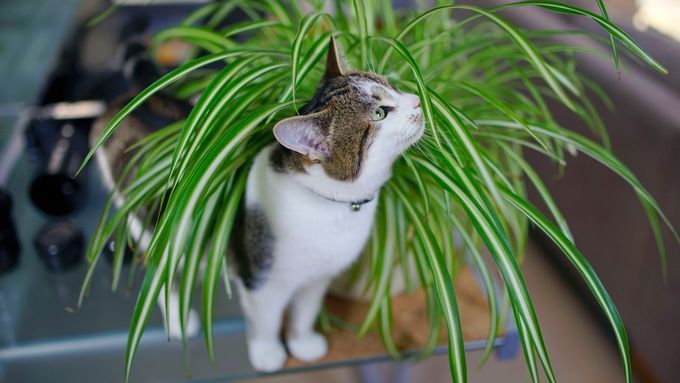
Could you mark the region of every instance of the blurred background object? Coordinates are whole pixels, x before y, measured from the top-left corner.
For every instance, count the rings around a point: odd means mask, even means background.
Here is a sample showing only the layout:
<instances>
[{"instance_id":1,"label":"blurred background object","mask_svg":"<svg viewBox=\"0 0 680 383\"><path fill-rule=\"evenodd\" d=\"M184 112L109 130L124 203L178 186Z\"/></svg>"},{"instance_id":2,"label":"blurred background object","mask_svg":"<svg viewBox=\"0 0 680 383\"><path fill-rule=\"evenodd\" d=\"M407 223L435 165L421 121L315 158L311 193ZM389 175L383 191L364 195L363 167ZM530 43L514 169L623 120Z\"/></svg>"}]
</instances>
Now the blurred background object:
<instances>
[{"instance_id":1,"label":"blurred background object","mask_svg":"<svg viewBox=\"0 0 680 383\"><path fill-rule=\"evenodd\" d=\"M3 189L0 189L0 273L13 269L17 264L19 260L20 247L15 227L12 209L12 202L10 194Z\"/></svg>"},{"instance_id":2,"label":"blurred background object","mask_svg":"<svg viewBox=\"0 0 680 383\"><path fill-rule=\"evenodd\" d=\"M89 123L104 110L100 106L128 91L145 85L191 53L190 47L180 41L161 46L152 58L145 50L152 33L177 22L201 1L156 1L152 6L128 3L92 28L85 25L110 5L108 1L3 0L0 4L0 129L0 183L8 192L0 192L0 269L7 270L0 275L0 381L40 381L55 376L78 376L84 380L101 380L103 375L115 382L121 375L126 332L133 303L134 278L129 290L110 293L110 269L102 262L89 302L78 315L64 310L74 305L85 269L77 256L94 225L104 196L98 177L87 173L75 180L68 178L84 154ZM626 323L633 348L636 382L676 382L680 376L680 334L675 329L680 320L680 251L667 234L668 282L664 283L653 235L635 196L622 181L586 157L572 158L564 174L543 159L532 158L570 224L577 243L610 292ZM671 74L663 76L626 58L620 78L608 59L583 58L579 69L599 82L617 107L597 104L609 133L613 150L658 200L676 228L680 223L680 0L606 0L610 16L668 68ZM539 237L533 238L541 246L531 246L525 268L560 382L615 382L623 379L609 330L598 322L599 309L567 260ZM190 350L195 378L242 367L246 358L229 357L229 347L242 341L236 302L220 305L217 354L224 356L216 370L208 362L201 343ZM141 381L153 381L150 370L162 371L160 380L183 376L183 365L167 366L166 359L179 352L180 344L166 345L159 317L155 317L133 373ZM528 28L583 28L600 33L592 21L535 11L508 12L503 15ZM527 377L522 359L506 362L495 360L471 377L470 381L518 381ZM412 381L449 381L446 358L434 358L413 371ZM290 376L296 381L357 381L358 373L344 369ZM76 116L50 115L60 105L86 105L89 112ZM52 273L39 254L65 255L64 260L46 261L48 265L73 265L62 273ZM559 108L555 114L562 123L577 130L583 123ZM599 12L594 1L573 0L580 5ZM46 364L43 372L35 370L36 360ZM51 349L40 346L43 340L54 341ZM65 216L69 221L54 221L53 215ZM29 309L24 302L37 303Z\"/></svg>"}]
</instances>

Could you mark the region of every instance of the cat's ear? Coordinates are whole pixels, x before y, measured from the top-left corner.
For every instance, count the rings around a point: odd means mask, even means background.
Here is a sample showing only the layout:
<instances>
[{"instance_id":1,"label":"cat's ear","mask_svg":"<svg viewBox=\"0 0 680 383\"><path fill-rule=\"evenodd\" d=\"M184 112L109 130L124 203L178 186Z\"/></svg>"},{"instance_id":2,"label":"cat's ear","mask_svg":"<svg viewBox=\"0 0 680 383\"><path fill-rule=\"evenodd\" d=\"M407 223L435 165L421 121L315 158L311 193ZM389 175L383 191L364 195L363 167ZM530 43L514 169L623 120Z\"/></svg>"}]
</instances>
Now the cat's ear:
<instances>
[{"instance_id":1,"label":"cat's ear","mask_svg":"<svg viewBox=\"0 0 680 383\"><path fill-rule=\"evenodd\" d=\"M343 70L342 57L334 37L332 35L330 38L329 47L327 55L327 61L325 73L324 78L328 79L344 75Z\"/></svg>"},{"instance_id":2,"label":"cat's ear","mask_svg":"<svg viewBox=\"0 0 680 383\"><path fill-rule=\"evenodd\" d=\"M325 159L329 156L329 151L326 137L323 132L320 119L317 113L310 115L298 116L287 118L279 122L274 126L273 131L275 137L278 142L285 147L301 154L311 161L317 161Z\"/></svg>"}]
</instances>

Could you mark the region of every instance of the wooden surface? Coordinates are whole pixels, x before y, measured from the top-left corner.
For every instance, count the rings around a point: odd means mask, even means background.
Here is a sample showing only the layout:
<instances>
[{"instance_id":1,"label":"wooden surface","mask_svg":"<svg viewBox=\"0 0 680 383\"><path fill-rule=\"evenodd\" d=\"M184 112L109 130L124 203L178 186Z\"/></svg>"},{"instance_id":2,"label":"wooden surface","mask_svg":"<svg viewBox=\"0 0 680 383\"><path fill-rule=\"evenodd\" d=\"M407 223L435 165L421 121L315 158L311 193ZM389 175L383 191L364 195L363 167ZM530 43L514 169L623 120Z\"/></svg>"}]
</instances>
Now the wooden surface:
<instances>
[{"instance_id":1,"label":"wooden surface","mask_svg":"<svg viewBox=\"0 0 680 383\"><path fill-rule=\"evenodd\" d=\"M425 293L420 289L413 293L392 298L393 320L393 336L396 346L401 350L417 350L423 347L429 334L429 326ZM456 278L455 286L461 319L464 341L470 341L486 339L490 318L484 294L471 269L464 267ZM323 364L356 359L361 359L385 355L386 351L376 330L371 331L361 338L353 330L345 330L336 328L328 335L329 353L322 360L312 363L303 363L290 357L285 367L299 367L312 364ZM326 310L341 319L352 324L361 325L369 306L368 302L358 302L330 296L326 298ZM446 344L445 332L443 328L440 344Z\"/></svg>"}]
</instances>

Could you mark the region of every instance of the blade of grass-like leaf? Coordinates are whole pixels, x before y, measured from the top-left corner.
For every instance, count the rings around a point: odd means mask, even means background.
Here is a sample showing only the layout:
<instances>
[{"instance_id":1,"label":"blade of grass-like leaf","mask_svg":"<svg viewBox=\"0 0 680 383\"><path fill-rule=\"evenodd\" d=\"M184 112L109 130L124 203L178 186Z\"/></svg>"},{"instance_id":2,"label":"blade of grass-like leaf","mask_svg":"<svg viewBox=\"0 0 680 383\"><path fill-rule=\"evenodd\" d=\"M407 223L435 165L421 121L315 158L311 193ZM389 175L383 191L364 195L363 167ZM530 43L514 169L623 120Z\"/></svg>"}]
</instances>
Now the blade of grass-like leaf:
<instances>
[{"instance_id":1,"label":"blade of grass-like leaf","mask_svg":"<svg viewBox=\"0 0 680 383\"><path fill-rule=\"evenodd\" d=\"M386 242L379 237L383 234L382 228L384 227L382 224L385 215L381 214L376 216L374 224L371 229L370 242L367 248L368 265L370 272L370 278L365 278L362 294L365 295L371 293L371 290L375 284L379 270L377 266L381 252L382 247ZM356 275L355 282L361 272L361 268L358 264L356 268Z\"/></svg>"},{"instance_id":2,"label":"blade of grass-like leaf","mask_svg":"<svg viewBox=\"0 0 680 383\"><path fill-rule=\"evenodd\" d=\"M158 146L163 141L169 137L178 134L181 128L184 123L184 119L177 121L146 136L129 146L126 150L126 152L129 152L139 148L143 147L147 150Z\"/></svg>"},{"instance_id":3,"label":"blade of grass-like leaf","mask_svg":"<svg viewBox=\"0 0 680 383\"><path fill-rule=\"evenodd\" d=\"M242 23L238 23L231 26L223 31L222 35L227 38L235 35L260 29L263 29L271 27L284 27L283 24L278 21L272 20L262 20L257 22L247 21Z\"/></svg>"},{"instance_id":4,"label":"blade of grass-like leaf","mask_svg":"<svg viewBox=\"0 0 680 383\"><path fill-rule=\"evenodd\" d=\"M382 34L390 37L394 37L397 29L396 25L396 17L393 5L391 0L380 0L380 7L381 19L383 23L383 32Z\"/></svg>"},{"instance_id":5,"label":"blade of grass-like leaf","mask_svg":"<svg viewBox=\"0 0 680 383\"><path fill-rule=\"evenodd\" d=\"M562 102L571 109L573 107L571 99L565 94L559 82L552 73L534 45L528 40L520 30L493 13L475 6L461 5L451 5L438 7L423 13L414 18L397 36L395 40L400 40L416 25L438 12L445 10L451 10L458 9L471 11L485 17L490 20L503 30L515 43L524 54L527 59L541 75ZM387 59L390 52L388 52L383 59Z\"/></svg>"},{"instance_id":6,"label":"blade of grass-like leaf","mask_svg":"<svg viewBox=\"0 0 680 383\"><path fill-rule=\"evenodd\" d=\"M248 175L247 171L243 171L235 176L236 180L230 189L223 212L219 217L216 227L218 235L213 239L217 241L213 246L213 250L207 255L207 262L202 294L202 304L203 310L202 321L206 346L210 360L214 363L213 332L212 324L214 307L214 292L216 288L222 263L226 255L226 245L230 237L231 229L243 194L245 190L245 183Z\"/></svg>"},{"instance_id":7,"label":"blade of grass-like leaf","mask_svg":"<svg viewBox=\"0 0 680 383\"><path fill-rule=\"evenodd\" d=\"M601 85L590 79L585 77L581 77L581 81L587 90L594 93L598 100L602 102L609 111L613 111L615 108L614 104L610 97L604 90Z\"/></svg>"},{"instance_id":8,"label":"blade of grass-like leaf","mask_svg":"<svg viewBox=\"0 0 680 383\"><path fill-rule=\"evenodd\" d=\"M192 25L214 13L219 4L215 3L210 3L202 6L198 8L189 14L181 23L181 25Z\"/></svg>"},{"instance_id":9,"label":"blade of grass-like leaf","mask_svg":"<svg viewBox=\"0 0 680 383\"><path fill-rule=\"evenodd\" d=\"M238 90L242 88L247 84L269 72L285 66L285 64L266 64L248 72L227 87L219 100L216 100L214 105L200 123L204 126L210 126L231 100ZM178 180L186 171L188 164L193 163L201 157L203 150L199 151L202 138L207 131L201 130L199 125L197 134L191 140L188 148L183 154L179 154L182 161L177 168ZM181 244L184 239L182 236L178 236L171 251L171 259L168 265L168 278L172 279L179 261L180 253L183 248ZM188 222L183 219L182 222Z\"/></svg>"},{"instance_id":10,"label":"blade of grass-like leaf","mask_svg":"<svg viewBox=\"0 0 680 383\"><path fill-rule=\"evenodd\" d=\"M408 196L399 188L393 188L400 199L426 250L426 260L433 278L440 306L446 322L449 347L449 360L452 377L455 382L467 382L467 377L464 346L464 341L462 336L460 319L453 284L445 267L442 255L431 230L422 219L422 215L417 212Z\"/></svg>"},{"instance_id":11,"label":"blade of grass-like leaf","mask_svg":"<svg viewBox=\"0 0 680 383\"><path fill-rule=\"evenodd\" d=\"M126 196L124 201L118 208L106 225L100 237L93 247L93 251L99 252L102 248L106 240L113 232L119 224L126 224L129 213L138 207L150 197L157 195L160 187L168 174L170 162L170 158L165 158L164 160L157 163L153 170L146 173L141 177L134 179L132 183L123 190L122 194Z\"/></svg>"},{"instance_id":12,"label":"blade of grass-like leaf","mask_svg":"<svg viewBox=\"0 0 680 383\"><path fill-rule=\"evenodd\" d=\"M296 88L298 72L298 68L301 54L302 54L302 45L309 31L321 16L330 17L325 13L317 13L319 12L306 15L301 21L296 34L295 38L291 47L291 51L290 55L291 59L291 83L293 86L292 98L295 106L296 94Z\"/></svg>"},{"instance_id":13,"label":"blade of grass-like leaf","mask_svg":"<svg viewBox=\"0 0 680 383\"><path fill-rule=\"evenodd\" d=\"M457 199L465 210L469 218L484 241L500 271L508 289L513 305L517 306L520 318L525 321L533 346L536 350L544 370L550 382L556 382L544 343L533 306L521 273L507 242L501 232L499 227L482 207L478 205L478 200L474 200L449 176L441 169L431 163L418 159L416 163ZM449 162L453 167L456 163Z\"/></svg>"},{"instance_id":14,"label":"blade of grass-like leaf","mask_svg":"<svg viewBox=\"0 0 680 383\"><path fill-rule=\"evenodd\" d=\"M109 193L109 195L104 205L97 225L93 233L90 238L85 254L88 262L92 263L95 258L99 253L99 249L95 249L95 245L101 237L108 218L112 207L119 197L118 192ZM121 173L121 175L117 181L114 189L119 190L123 182L128 176L133 167L137 164L140 159L148 151L143 149L136 152L132 157ZM78 304L82 303L80 299Z\"/></svg>"},{"instance_id":15,"label":"blade of grass-like leaf","mask_svg":"<svg viewBox=\"0 0 680 383\"><path fill-rule=\"evenodd\" d=\"M179 291L180 301L180 320L183 327L187 321L192 301L192 294L200 260L206 250L206 244L211 233L211 229L218 211L215 210L218 200L225 192L226 183L223 187L217 189L209 198L198 220L198 224L190 243ZM232 173L242 166L245 159L250 158L259 151L259 148L249 147L248 150L241 154L237 160L231 161L229 165L225 170L226 173ZM217 229L217 236L223 236L219 231L224 229Z\"/></svg>"},{"instance_id":16,"label":"blade of grass-like leaf","mask_svg":"<svg viewBox=\"0 0 680 383\"><path fill-rule=\"evenodd\" d=\"M186 343L186 335L185 331L191 307L194 288L199 265L205 250L205 245L208 238L210 227L214 218L216 211L215 209L219 198L225 192L219 189L209 199L199 219L196 230L193 234L192 242L189 247L186 257L185 265L179 289L179 307L180 311L179 315L182 332L183 342Z\"/></svg>"},{"instance_id":17,"label":"blade of grass-like leaf","mask_svg":"<svg viewBox=\"0 0 680 383\"><path fill-rule=\"evenodd\" d=\"M219 52L237 46L234 42L210 29L200 27L188 26L178 26L171 28L165 29L154 35L151 43L152 51L156 50L160 43L168 40L175 39L184 40L213 53Z\"/></svg>"},{"instance_id":18,"label":"blade of grass-like leaf","mask_svg":"<svg viewBox=\"0 0 680 383\"><path fill-rule=\"evenodd\" d=\"M250 136L255 128L270 115L290 105L290 103L282 103L274 106L255 109L252 113L240 120L238 124L221 136L212 147L208 149L194 168L195 177L185 177L184 183L180 183L172 194L157 230L158 235L154 235L149 246L149 254L161 251L166 252L168 245L176 254L183 248L193 222L193 215L202 199L206 190L214 179L216 172L224 166L224 162L246 138ZM174 254L173 259L177 260L178 256Z\"/></svg>"},{"instance_id":19,"label":"blade of grass-like leaf","mask_svg":"<svg viewBox=\"0 0 680 383\"><path fill-rule=\"evenodd\" d=\"M120 6L121 5L115 3L110 5L103 11L98 14L85 23L85 28L88 29L95 27L115 13L116 13Z\"/></svg>"},{"instance_id":20,"label":"blade of grass-like leaf","mask_svg":"<svg viewBox=\"0 0 680 383\"><path fill-rule=\"evenodd\" d=\"M410 262L410 256L413 256L409 252L409 227L406 221L406 218L402 208L398 205L398 201L395 199L395 207L394 205L396 220L396 228L397 232L396 241L397 252L399 259L399 266L404 277L404 282L407 292L412 292L415 288L415 282L412 276L412 266Z\"/></svg>"},{"instance_id":21,"label":"blade of grass-like leaf","mask_svg":"<svg viewBox=\"0 0 680 383\"><path fill-rule=\"evenodd\" d=\"M86 292L91 282L95 267L101 254L101 251L105 244L106 239L109 238L119 225L127 225L127 214L140 204L144 197L148 198L167 175L162 169L169 165L169 159L164 163L158 163L159 170L158 173L150 173L130 185L136 193L132 194L123 192L123 194L128 196L122 204L118 208L112 218L107 221L103 220L105 224L103 228L97 229L96 233L97 236L90 239L90 244L88 247L88 253L91 258L89 267L82 285L78 300L78 307L81 306ZM111 199L116 198L112 195Z\"/></svg>"},{"instance_id":22,"label":"blade of grass-like leaf","mask_svg":"<svg viewBox=\"0 0 680 383\"><path fill-rule=\"evenodd\" d=\"M268 10L270 10L273 15L284 23L284 25L293 26L295 22L291 14L286 10L286 6L280 1L276 0L267 0L266 2Z\"/></svg>"},{"instance_id":23,"label":"blade of grass-like leaf","mask_svg":"<svg viewBox=\"0 0 680 383\"><path fill-rule=\"evenodd\" d=\"M333 33L328 33L323 35L318 39L314 43L309 49L307 54L303 60L302 68L297 73L295 82L291 82L289 86L281 95L278 99L280 101L288 101L294 91L300 84L311 70L317 62L318 63L322 56L325 52L330 43L330 37Z\"/></svg>"},{"instance_id":24,"label":"blade of grass-like leaf","mask_svg":"<svg viewBox=\"0 0 680 383\"><path fill-rule=\"evenodd\" d=\"M669 72L665 68L652 57L648 54L628 35L619 27L611 22L606 18L589 11L585 10L563 2L539 1L520 1L501 5L495 8L495 10L500 10L513 7L534 6L540 7L554 12L568 14L585 16L590 18L602 27L605 31L618 40L623 45L645 62L660 72L666 74Z\"/></svg>"},{"instance_id":25,"label":"blade of grass-like leaf","mask_svg":"<svg viewBox=\"0 0 680 383\"><path fill-rule=\"evenodd\" d=\"M456 8L470 10L485 16L496 24L505 31L508 35L524 53L529 61L541 75L563 103L571 109L573 109L573 104L570 98L564 92L558 81L535 47L524 35L521 31L493 13L474 6L459 6Z\"/></svg>"},{"instance_id":26,"label":"blade of grass-like leaf","mask_svg":"<svg viewBox=\"0 0 680 383\"><path fill-rule=\"evenodd\" d=\"M376 239L380 244L377 256L377 261L374 270L376 270L375 276L376 280L372 294L372 299L368 310L359 332L359 336L363 336L368 331L369 327L373 322L382 304L385 297L389 297L389 286L393 274L396 252L395 246L396 234L396 218L394 214L393 203L388 195L384 199L386 205L383 211L385 216L383 229Z\"/></svg>"},{"instance_id":27,"label":"blade of grass-like leaf","mask_svg":"<svg viewBox=\"0 0 680 383\"><path fill-rule=\"evenodd\" d=\"M522 170L532 183L556 221L565 236L572 241L574 240L566 220L560 211L550 193L538 175L533 169L521 156L507 146L501 143L500 146L508 157L510 157Z\"/></svg>"},{"instance_id":28,"label":"blade of grass-like leaf","mask_svg":"<svg viewBox=\"0 0 680 383\"><path fill-rule=\"evenodd\" d=\"M640 198L643 206L645 210L652 229L655 240L659 249L660 260L661 266L661 272L664 283L668 283L668 277L667 258L666 251L657 214L653 207L646 203Z\"/></svg>"},{"instance_id":29,"label":"blade of grass-like leaf","mask_svg":"<svg viewBox=\"0 0 680 383\"><path fill-rule=\"evenodd\" d=\"M460 87L478 96L492 105L500 111L525 128L528 134L538 142L546 151L550 150L547 145L535 134L522 118L518 115L507 105L506 105L496 98L479 87L477 87L465 82L456 83L456 86Z\"/></svg>"},{"instance_id":30,"label":"blade of grass-like leaf","mask_svg":"<svg viewBox=\"0 0 680 383\"><path fill-rule=\"evenodd\" d=\"M495 141L505 141L523 146L531 149L542 154L551 159L560 165L566 165L566 162L555 154L545 151L542 147L533 144L520 137L514 137L509 135L499 134L491 132L482 132L476 131L472 133L475 137L484 138L488 138Z\"/></svg>"},{"instance_id":31,"label":"blade of grass-like leaf","mask_svg":"<svg viewBox=\"0 0 680 383\"><path fill-rule=\"evenodd\" d=\"M394 342L392 335L393 324L392 319L391 299L389 294L384 296L381 300L380 308L378 313L379 333L389 355L394 359L400 359L401 355Z\"/></svg>"},{"instance_id":32,"label":"blade of grass-like leaf","mask_svg":"<svg viewBox=\"0 0 680 383\"><path fill-rule=\"evenodd\" d=\"M369 21L368 19L364 1L356 0L352 0L352 7L354 11L355 20L357 24L359 35L359 40L361 52L360 59L361 57L361 68L367 68L368 56L367 41L369 33L368 32L368 25Z\"/></svg>"},{"instance_id":33,"label":"blade of grass-like leaf","mask_svg":"<svg viewBox=\"0 0 680 383\"><path fill-rule=\"evenodd\" d=\"M183 126L173 155L173 165L170 179L175 181L177 174L181 175L184 167L189 159L189 156L185 153L196 141L194 138L196 134L201 133L199 127L201 123L219 100L221 92L239 72L242 69L254 61L257 57L245 57L236 60L221 70L215 77L204 91L196 104L192 109Z\"/></svg>"},{"instance_id":34,"label":"blade of grass-like leaf","mask_svg":"<svg viewBox=\"0 0 680 383\"><path fill-rule=\"evenodd\" d=\"M119 283L123 260L125 252L126 242L126 235L127 227L120 225L116 231L114 238L114 242L113 265L113 274L111 286L111 290L114 292L116 291Z\"/></svg>"},{"instance_id":35,"label":"blade of grass-like leaf","mask_svg":"<svg viewBox=\"0 0 680 383\"><path fill-rule=\"evenodd\" d=\"M218 25L235 9L236 9L239 4L243 4L241 0L228 0L219 3L215 3L216 7L212 12L208 15L209 17L205 24L208 28L214 28Z\"/></svg>"},{"instance_id":36,"label":"blade of grass-like leaf","mask_svg":"<svg viewBox=\"0 0 680 383\"><path fill-rule=\"evenodd\" d=\"M496 333L499 325L498 303L496 297L496 290L490 273L476 245L459 220L454 214L449 217L452 222L454 227L461 236L466 244L474 264L479 272L481 278L485 289L485 293L489 310L490 320L488 338L481 358L479 364L480 367L487 361L490 356L497 337Z\"/></svg>"},{"instance_id":37,"label":"blade of grass-like leaf","mask_svg":"<svg viewBox=\"0 0 680 383\"><path fill-rule=\"evenodd\" d=\"M420 360L424 359L432 355L437 346L439 345L441 332L441 314L438 309L438 304L435 289L431 286L425 287L426 292L426 300L428 311L428 323L429 321L430 332L421 352L417 359Z\"/></svg>"},{"instance_id":38,"label":"blade of grass-like leaf","mask_svg":"<svg viewBox=\"0 0 680 383\"><path fill-rule=\"evenodd\" d=\"M630 170L607 150L594 142L579 134L564 129L554 130L550 130L537 126L532 126L536 132L553 138L573 146L579 151L587 155L612 170L630 184L638 195L644 204L647 204L654 209L664 222L675 238L676 242L680 243L680 237L677 232L656 201L651 195L640 183ZM477 120L479 124L517 129L516 123L507 121L493 120Z\"/></svg>"},{"instance_id":39,"label":"blade of grass-like leaf","mask_svg":"<svg viewBox=\"0 0 680 383\"><path fill-rule=\"evenodd\" d=\"M486 296L490 319L489 324L489 333L479 366L482 366L491 355L496 338L500 325L496 295L496 289L493 282L488 268L478 249L477 245L472 239L456 214L452 212L447 214L446 218L453 224L453 228L461 237L469 250L469 254L478 270L480 275ZM444 198L440 198L438 201L440 209L445 201L439 201Z\"/></svg>"},{"instance_id":40,"label":"blade of grass-like leaf","mask_svg":"<svg viewBox=\"0 0 680 383\"><path fill-rule=\"evenodd\" d=\"M500 201L500 196L496 188L495 183L481 156L480 151L476 143L456 113L454 112L453 107L435 92L431 91L433 98L433 103L435 107L442 116L448 127L451 128L456 137L462 144L466 151L477 167L477 171L481 174L482 178L485 182L485 184L496 201ZM481 200L481 195L478 195L476 199ZM468 184L468 189L475 190ZM488 206L487 211L494 210Z\"/></svg>"},{"instance_id":41,"label":"blade of grass-like leaf","mask_svg":"<svg viewBox=\"0 0 680 383\"><path fill-rule=\"evenodd\" d=\"M533 383L539 383L538 369L535 358L534 348L532 346L532 341L526 324L518 312L516 306L511 305L516 324L517 324L517 330L520 340L525 361Z\"/></svg>"},{"instance_id":42,"label":"blade of grass-like leaf","mask_svg":"<svg viewBox=\"0 0 680 383\"><path fill-rule=\"evenodd\" d=\"M395 39L383 37L374 37L374 39L386 42L390 46L400 54L410 67L416 80L419 95L421 100L423 113L424 114L427 125L432 133L436 142L441 149L441 144L439 141L438 134L432 111L432 107L429 90L425 83L419 66L413 57L405 46Z\"/></svg>"},{"instance_id":43,"label":"blade of grass-like leaf","mask_svg":"<svg viewBox=\"0 0 680 383\"><path fill-rule=\"evenodd\" d=\"M420 195L424 204L425 214L429 214L430 210L429 194L420 174L415 167L412 160L411 160L410 156L406 155L405 154L404 159L410 170L413 177L416 181Z\"/></svg>"},{"instance_id":44,"label":"blade of grass-like leaf","mask_svg":"<svg viewBox=\"0 0 680 383\"><path fill-rule=\"evenodd\" d=\"M168 255L166 251L161 257L157 264L151 263L145 273L145 278L134 309L130 326L125 356L125 382L129 382L129 377L134 356L139 345L151 309L154 305L157 297L164 282L164 274L163 270L167 261Z\"/></svg>"},{"instance_id":45,"label":"blade of grass-like leaf","mask_svg":"<svg viewBox=\"0 0 680 383\"><path fill-rule=\"evenodd\" d=\"M268 73L284 67L287 64L265 64L249 71L233 81L229 82L236 73L230 71L223 76L216 78L215 83L209 87L209 91L194 108L197 112L190 115L183 130L183 135L177 147L175 157L178 162L175 172L171 177L179 178L183 176L187 170L188 165L196 160L204 138L215 121L232 102L238 92L256 79L263 77Z\"/></svg>"},{"instance_id":46,"label":"blade of grass-like leaf","mask_svg":"<svg viewBox=\"0 0 680 383\"><path fill-rule=\"evenodd\" d=\"M89 161L94 153L110 136L125 118L153 95L169 85L173 83L192 71L215 62L234 57L262 54L281 54L282 52L274 50L263 50L241 49L239 50L233 50L207 55L191 61L168 73L141 92L129 103L118 112L107 125L90 151L86 156L76 174L80 173L84 167Z\"/></svg>"},{"instance_id":47,"label":"blade of grass-like leaf","mask_svg":"<svg viewBox=\"0 0 680 383\"><path fill-rule=\"evenodd\" d=\"M627 383L632 381L630 355L628 340L622 320L611 299L604 287L592 268L583 256L568 238L563 234L561 230L544 217L542 214L523 198L516 195L504 187L501 187L505 197L517 208L524 214L559 247L574 266L588 286L596 300L605 314L615 334L621 358L624 365L624 369Z\"/></svg>"}]
</instances>

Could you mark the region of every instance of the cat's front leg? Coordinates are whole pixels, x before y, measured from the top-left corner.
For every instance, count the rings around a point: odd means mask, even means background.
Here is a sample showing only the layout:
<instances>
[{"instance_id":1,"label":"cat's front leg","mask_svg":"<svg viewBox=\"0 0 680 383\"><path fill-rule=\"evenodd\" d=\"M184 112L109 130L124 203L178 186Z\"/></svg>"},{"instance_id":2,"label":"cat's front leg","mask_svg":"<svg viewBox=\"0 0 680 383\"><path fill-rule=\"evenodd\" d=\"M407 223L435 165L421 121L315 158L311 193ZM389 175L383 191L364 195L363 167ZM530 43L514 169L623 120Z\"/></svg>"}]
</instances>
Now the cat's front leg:
<instances>
[{"instance_id":1,"label":"cat's front leg","mask_svg":"<svg viewBox=\"0 0 680 383\"><path fill-rule=\"evenodd\" d=\"M310 283L300 288L295 294L292 299L289 312L289 319L286 337L286 342L293 357L303 361L315 361L325 356L328 351L328 345L325 337L313 329L324 297L330 283L330 278Z\"/></svg>"},{"instance_id":2,"label":"cat's front leg","mask_svg":"<svg viewBox=\"0 0 680 383\"><path fill-rule=\"evenodd\" d=\"M182 340L182 333L181 324L179 316L180 311L179 308L179 293L175 287L171 288L170 291L167 308L166 305L165 284L161 289L158 297L157 302L162 314L164 325L168 325L167 332L171 339ZM188 319L184 329L187 338L191 338L199 334L200 328L200 321L199 316L195 309L191 308L188 315Z\"/></svg>"},{"instance_id":3,"label":"cat's front leg","mask_svg":"<svg viewBox=\"0 0 680 383\"><path fill-rule=\"evenodd\" d=\"M270 282L253 289L248 289L238 280L239 293L242 307L247 323L247 343L249 359L253 368L259 371L270 372L282 369L287 358L285 349L280 339L281 324L284 310L289 300L293 290L287 286L278 285Z\"/></svg>"}]
</instances>

